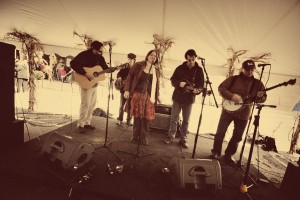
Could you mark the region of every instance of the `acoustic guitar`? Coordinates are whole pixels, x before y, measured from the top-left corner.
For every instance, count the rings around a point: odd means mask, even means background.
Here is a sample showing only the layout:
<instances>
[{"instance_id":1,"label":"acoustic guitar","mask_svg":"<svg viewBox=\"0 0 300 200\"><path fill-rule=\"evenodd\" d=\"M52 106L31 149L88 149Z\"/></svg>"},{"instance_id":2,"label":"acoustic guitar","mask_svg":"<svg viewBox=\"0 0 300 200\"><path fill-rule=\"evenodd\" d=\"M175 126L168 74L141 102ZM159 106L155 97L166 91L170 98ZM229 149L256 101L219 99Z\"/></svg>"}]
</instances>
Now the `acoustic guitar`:
<instances>
[{"instance_id":1,"label":"acoustic guitar","mask_svg":"<svg viewBox=\"0 0 300 200\"><path fill-rule=\"evenodd\" d=\"M87 67L83 67L87 74L93 76L94 78L90 80L85 76L75 72L74 74L75 78L79 85L82 89L89 89L91 88L100 81L103 81L105 78L105 73L111 73L115 71L116 69L120 68L120 66L108 68L109 69L103 70L103 68L99 65L97 65L91 68Z\"/></svg>"}]
</instances>

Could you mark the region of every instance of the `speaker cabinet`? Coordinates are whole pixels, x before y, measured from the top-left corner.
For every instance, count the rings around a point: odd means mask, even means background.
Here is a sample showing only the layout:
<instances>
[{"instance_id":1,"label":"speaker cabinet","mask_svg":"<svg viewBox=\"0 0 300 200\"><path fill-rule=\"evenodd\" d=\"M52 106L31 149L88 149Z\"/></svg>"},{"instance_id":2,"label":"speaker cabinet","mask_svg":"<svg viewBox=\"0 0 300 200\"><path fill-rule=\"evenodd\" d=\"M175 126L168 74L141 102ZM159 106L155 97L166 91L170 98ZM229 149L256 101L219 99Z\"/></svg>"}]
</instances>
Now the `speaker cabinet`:
<instances>
[{"instance_id":1,"label":"speaker cabinet","mask_svg":"<svg viewBox=\"0 0 300 200\"><path fill-rule=\"evenodd\" d=\"M299 199L300 195L299 193L300 177L300 167L293 163L289 162L287 167L286 170L280 189L290 197L296 199ZM298 198L297 197L298 195Z\"/></svg>"},{"instance_id":2,"label":"speaker cabinet","mask_svg":"<svg viewBox=\"0 0 300 200\"><path fill-rule=\"evenodd\" d=\"M83 143L80 142L75 140L71 137L61 135L55 132L54 132L50 134L49 135L46 141L43 146L41 154L44 158L45 157L51 161L57 161L61 162L61 167L65 168L66 169L74 171L82 167L90 161L94 153L94 148L91 144Z\"/></svg>"},{"instance_id":3,"label":"speaker cabinet","mask_svg":"<svg viewBox=\"0 0 300 200\"><path fill-rule=\"evenodd\" d=\"M155 107L155 119L150 121L149 124L149 128L151 128L163 130L168 131L170 123L171 117L171 113L172 109L171 105L159 104Z\"/></svg>"},{"instance_id":4,"label":"speaker cabinet","mask_svg":"<svg viewBox=\"0 0 300 200\"><path fill-rule=\"evenodd\" d=\"M0 89L1 93L5 95L5 97L0 98L0 106L1 114L0 112L1 117L0 124L12 123L15 119L14 100L14 82L15 60L15 46L7 43L0 42L0 72L1 76L0 81Z\"/></svg>"},{"instance_id":5,"label":"speaker cabinet","mask_svg":"<svg viewBox=\"0 0 300 200\"><path fill-rule=\"evenodd\" d=\"M222 187L222 181L221 168L219 162L220 161L208 159L185 159L175 158L170 160L169 165L170 170L171 174L171 179L175 187L179 189L193 189L197 190L204 189L220 190Z\"/></svg>"}]
</instances>

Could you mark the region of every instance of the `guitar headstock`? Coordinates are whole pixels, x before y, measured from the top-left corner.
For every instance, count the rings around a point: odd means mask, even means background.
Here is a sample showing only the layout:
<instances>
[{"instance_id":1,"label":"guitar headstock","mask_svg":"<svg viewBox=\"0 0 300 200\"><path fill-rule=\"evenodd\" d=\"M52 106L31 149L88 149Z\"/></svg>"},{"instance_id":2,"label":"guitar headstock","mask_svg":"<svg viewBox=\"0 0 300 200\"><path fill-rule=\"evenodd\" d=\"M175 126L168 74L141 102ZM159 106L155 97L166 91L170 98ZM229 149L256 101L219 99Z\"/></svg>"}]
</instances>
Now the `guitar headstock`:
<instances>
[{"instance_id":1,"label":"guitar headstock","mask_svg":"<svg viewBox=\"0 0 300 200\"><path fill-rule=\"evenodd\" d=\"M123 69L127 67L127 63L123 63L123 64L118 65L114 68L117 70Z\"/></svg>"}]
</instances>

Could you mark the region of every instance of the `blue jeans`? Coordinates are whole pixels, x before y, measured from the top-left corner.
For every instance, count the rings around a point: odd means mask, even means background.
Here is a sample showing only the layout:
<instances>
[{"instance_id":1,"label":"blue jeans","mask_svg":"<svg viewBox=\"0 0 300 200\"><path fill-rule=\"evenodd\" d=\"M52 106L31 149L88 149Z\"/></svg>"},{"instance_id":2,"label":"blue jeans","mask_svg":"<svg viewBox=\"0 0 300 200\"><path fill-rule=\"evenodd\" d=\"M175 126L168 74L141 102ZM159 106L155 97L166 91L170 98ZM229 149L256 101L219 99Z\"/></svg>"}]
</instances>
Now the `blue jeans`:
<instances>
[{"instance_id":1,"label":"blue jeans","mask_svg":"<svg viewBox=\"0 0 300 200\"><path fill-rule=\"evenodd\" d=\"M174 138L175 134L177 130L177 124L179 120L179 115L182 109L182 119L183 117L180 134L180 139L185 139L187 138L189 122L192 106L192 104L183 104L173 101L172 108L171 116L170 125L168 133L168 136Z\"/></svg>"},{"instance_id":2,"label":"blue jeans","mask_svg":"<svg viewBox=\"0 0 300 200\"><path fill-rule=\"evenodd\" d=\"M221 155L222 149L222 145L225 135L226 132L231 122L234 122L234 125L233 134L231 138L225 151L225 154L229 156L234 155L236 152L238 147L238 143L242 140L243 133L245 128L247 124L247 120L242 120L234 117L225 111L222 111L219 122L216 134L214 140L214 142L212 152Z\"/></svg>"}]
</instances>

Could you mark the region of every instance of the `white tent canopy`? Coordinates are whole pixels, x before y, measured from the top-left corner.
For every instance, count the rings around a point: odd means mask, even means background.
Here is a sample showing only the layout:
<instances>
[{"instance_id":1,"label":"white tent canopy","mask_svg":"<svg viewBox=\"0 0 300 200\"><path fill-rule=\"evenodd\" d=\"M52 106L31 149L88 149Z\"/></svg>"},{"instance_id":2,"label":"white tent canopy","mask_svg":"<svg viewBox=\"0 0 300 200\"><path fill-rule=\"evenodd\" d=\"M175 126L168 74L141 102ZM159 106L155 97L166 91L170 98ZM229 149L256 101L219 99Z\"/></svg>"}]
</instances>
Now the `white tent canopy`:
<instances>
[{"instance_id":1,"label":"white tent canopy","mask_svg":"<svg viewBox=\"0 0 300 200\"><path fill-rule=\"evenodd\" d=\"M300 76L299 64L300 40L300 28L299 24L300 14L299 0L215 0L211 1L203 0L154 0L150 1L142 0L88 0L84 1L62 0L41 1L37 0L2 0L0 4L0 32L1 36L15 28L28 33L40 39L43 44L75 48L80 41L78 37L73 37L73 31L90 36L101 41L113 40L117 43L113 50L116 53L127 54L127 52L134 52L139 55L144 55L152 48L153 34L163 34L168 37L174 38L175 44L166 55L166 59L182 60L186 49L194 48L200 56L206 58L207 66L223 66L231 56L226 49L230 47L236 50L249 50L245 57L255 56L264 53L271 53L272 73Z\"/></svg>"},{"instance_id":2,"label":"white tent canopy","mask_svg":"<svg viewBox=\"0 0 300 200\"><path fill-rule=\"evenodd\" d=\"M299 76L300 28L299 24L300 14L300 0L294 0L171 0L154 0L150 1L142 0L88 0L84 1L62 0L41 1L37 0L1 0L0 5L0 38L15 28L20 31L24 31L38 38L45 46L45 54L56 53L64 56L75 55L85 47L78 37L73 35L74 30L80 34L85 34L99 41L115 41L116 43L112 50L114 55L113 60L121 59L126 60L126 54L130 52L137 54L139 59L143 59L147 52L153 48L153 33L173 38L175 43L165 55L167 67L173 71L176 66L184 60L184 53L189 49L195 49L198 55L205 58L208 72L225 79L227 61L232 55L227 49L232 48L236 50L248 50L248 52L240 57L240 61L267 53L271 53L271 68L267 66L266 71L271 73L269 86L297 77L296 85L286 90L278 89L276 95L280 95L282 91L286 91L285 95L291 103L286 103L284 110L292 109L294 103L298 102L299 96ZM240 68L240 63L236 63L236 68ZM220 82L215 82L215 88ZM264 75L266 81L268 74ZM281 99L281 104L285 101Z\"/></svg>"}]
</instances>

